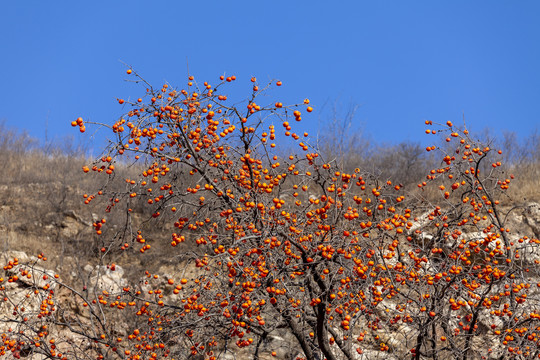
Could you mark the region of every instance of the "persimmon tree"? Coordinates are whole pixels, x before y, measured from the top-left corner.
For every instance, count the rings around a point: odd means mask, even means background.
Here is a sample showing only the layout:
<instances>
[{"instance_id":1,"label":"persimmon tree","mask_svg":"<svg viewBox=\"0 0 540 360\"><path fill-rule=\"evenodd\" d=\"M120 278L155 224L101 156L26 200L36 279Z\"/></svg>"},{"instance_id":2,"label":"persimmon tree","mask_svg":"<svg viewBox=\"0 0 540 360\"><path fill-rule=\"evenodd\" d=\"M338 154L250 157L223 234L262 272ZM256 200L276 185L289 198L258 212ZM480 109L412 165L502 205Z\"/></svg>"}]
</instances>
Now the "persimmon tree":
<instances>
[{"instance_id":1,"label":"persimmon tree","mask_svg":"<svg viewBox=\"0 0 540 360\"><path fill-rule=\"evenodd\" d=\"M426 174L425 181L410 189L357 168L346 173L331 159L324 159L298 123L313 110L307 99L298 104L266 103L262 93L282 82L261 85L252 77L252 94L242 103L231 102L224 90L236 77L220 77L219 84L197 84L191 76L185 89L154 88L131 69L127 72L147 88L142 98L118 101L130 110L113 124L86 123L80 118L71 124L85 131L87 126L104 125L114 136L100 159L82 170L103 176L104 188L84 201L103 201L110 214L125 205L129 217L135 201L143 201L155 219L174 224L168 255L183 265L166 279L141 268L142 282L130 284L115 292L102 291L95 285L92 291L79 291L54 276L48 280L65 291L75 305L63 307L53 300L57 293L34 282L30 296L42 296L46 308L31 317L14 311L12 320L18 327L4 336L5 351L19 352L28 347L51 358L187 359L196 356L218 360L229 348L259 360L268 337L283 330L292 335L303 359L357 359L377 351L395 358L432 359L539 358L540 317L535 270L539 240L513 236L506 224L507 212L499 200L512 181L502 170L497 151L477 142L450 122L438 125L426 120L427 133L447 136L442 144L425 148L440 155L440 165ZM132 256L145 256L153 250L149 235L127 221L125 230L104 241L102 260L119 251L129 251ZM109 191L105 183L128 163L140 170L138 177L126 179L126 191ZM46 342L39 340L43 327L65 329L64 338ZM293 142L297 150L283 156L279 146ZM104 220L94 223L96 234L100 235L107 224ZM69 343L59 355L57 342ZM68 340L65 332L76 334L78 340ZM115 327L122 318L127 328ZM12 272L8 281L19 281Z\"/></svg>"}]
</instances>

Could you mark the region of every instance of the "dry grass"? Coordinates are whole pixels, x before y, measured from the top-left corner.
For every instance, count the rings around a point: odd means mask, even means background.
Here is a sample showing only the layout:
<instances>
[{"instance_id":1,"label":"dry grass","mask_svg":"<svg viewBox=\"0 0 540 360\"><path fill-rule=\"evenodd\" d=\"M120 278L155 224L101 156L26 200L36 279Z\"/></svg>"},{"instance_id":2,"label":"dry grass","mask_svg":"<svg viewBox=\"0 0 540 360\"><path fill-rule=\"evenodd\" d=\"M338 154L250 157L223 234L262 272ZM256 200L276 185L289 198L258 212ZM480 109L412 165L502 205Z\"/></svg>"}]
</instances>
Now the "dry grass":
<instances>
[{"instance_id":1,"label":"dry grass","mask_svg":"<svg viewBox=\"0 0 540 360\"><path fill-rule=\"evenodd\" d=\"M334 118L318 140L324 160L334 160L348 172L357 168L377 176L383 181L389 180L404 185L406 190L429 200L440 200L440 193L427 188L421 195L415 189L417 184L425 181L426 175L432 169L442 166L441 160L442 156L427 153L420 144L406 141L398 144L392 144L378 143L363 135L361 131L355 131L352 127L352 114L346 114L341 117L334 114ZM525 138L520 138L513 132L503 131L500 136L493 136L491 132L486 130L483 134L470 134L471 139L477 139L482 143L488 145L493 149L501 150L503 155L484 159L482 171L486 173L491 171L491 162L501 161L507 178L515 177L505 199L500 199L513 204L521 204L533 201L540 203L540 131L535 131ZM446 143L443 136L435 145L440 146L443 151L454 152Z\"/></svg>"},{"instance_id":2,"label":"dry grass","mask_svg":"<svg viewBox=\"0 0 540 360\"><path fill-rule=\"evenodd\" d=\"M94 173L84 174L80 169L91 161L84 156L84 149L68 143L61 148L52 144L41 146L28 136L6 128L0 124L0 163L4 176L0 177L0 251L17 250L33 254L45 252L54 263L69 269L73 258L85 258L93 262L97 259L103 263L116 263L124 266L129 274L139 274L140 269L154 269L175 261L171 254L170 235L174 230L172 216L163 216L157 221L151 218L151 210L140 202L131 202L133 229L142 229L148 236L153 250L143 256L132 257L134 250L122 251L118 248L110 248L104 256L98 249L118 237L118 244L127 240L119 235L125 236L127 205L119 206L111 214L106 214L107 224L101 237L96 235L91 223L105 214L106 199L100 199L88 205L83 204L83 194L97 193L105 178ZM414 194L417 183L422 181L427 171L434 166L434 161L416 144L405 143L397 145L372 147L363 158L356 153L341 160L345 167L368 167L383 180L390 179L397 183L402 183ZM512 149L511 155L507 156L507 174L514 173L516 177L504 202L519 205L532 201L540 202L539 180L540 174L540 154L538 136L523 142L521 149L516 143L507 142L506 146ZM119 175L110 179L106 187L110 191L120 193L126 190L125 177L135 178L140 169L120 165L116 168ZM439 192L416 194L424 198L435 200L440 194ZM173 251L183 251L194 246L187 242Z\"/></svg>"},{"instance_id":3,"label":"dry grass","mask_svg":"<svg viewBox=\"0 0 540 360\"><path fill-rule=\"evenodd\" d=\"M129 204L122 202L109 213L105 212L108 202L106 196L125 193L127 189L125 179L138 177L142 170L117 163L114 177L107 178L106 174L84 173L81 167L91 164L93 160L84 156L84 149L65 143L60 147L53 144L42 146L23 133L18 133L0 124L0 165L5 176L0 177L0 251L22 251L30 255L45 253L54 267L65 277L89 263L109 264L115 263L125 267L127 277L140 278L142 269L152 271L173 261L171 255L170 235L173 231L173 219L164 215L159 221L152 219L149 207L142 204L142 199L130 199ZM147 241L152 244L152 250L142 256L133 256L139 249L132 245L126 252L119 249L124 242L132 242L139 228L147 235ZM101 236L96 235L92 223L104 217L108 220ZM87 205L84 204L83 194L94 194L102 188L105 194ZM129 227L127 213L128 207L132 209ZM107 246L106 254L99 251L103 246ZM175 251L182 251L186 247L178 246Z\"/></svg>"}]
</instances>

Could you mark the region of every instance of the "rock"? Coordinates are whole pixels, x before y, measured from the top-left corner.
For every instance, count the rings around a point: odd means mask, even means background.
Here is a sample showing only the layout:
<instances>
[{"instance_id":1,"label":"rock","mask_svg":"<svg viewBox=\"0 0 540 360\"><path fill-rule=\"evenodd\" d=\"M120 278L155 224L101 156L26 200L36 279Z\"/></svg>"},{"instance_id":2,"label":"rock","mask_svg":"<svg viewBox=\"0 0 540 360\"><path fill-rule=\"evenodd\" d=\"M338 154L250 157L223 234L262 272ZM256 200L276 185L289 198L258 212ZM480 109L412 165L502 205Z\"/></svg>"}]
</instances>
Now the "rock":
<instances>
[{"instance_id":1,"label":"rock","mask_svg":"<svg viewBox=\"0 0 540 360\"><path fill-rule=\"evenodd\" d=\"M66 216L63 220L60 225L60 233L63 237L68 238L74 238L80 232L81 228L81 224L75 219L71 217Z\"/></svg>"},{"instance_id":2,"label":"rock","mask_svg":"<svg viewBox=\"0 0 540 360\"><path fill-rule=\"evenodd\" d=\"M25 253L21 251L17 251L11 250L13 251L8 251L1 254L0 256L0 260L2 264L4 264L13 259L16 258L18 259L19 263L25 263L29 261L30 257Z\"/></svg>"},{"instance_id":3,"label":"rock","mask_svg":"<svg viewBox=\"0 0 540 360\"><path fill-rule=\"evenodd\" d=\"M498 316L495 316L491 315L491 311L487 309L482 309L480 313L479 319L479 323L487 329L491 329L491 325L493 324L497 326L498 328L502 328L504 324L503 320Z\"/></svg>"},{"instance_id":4,"label":"rock","mask_svg":"<svg viewBox=\"0 0 540 360\"><path fill-rule=\"evenodd\" d=\"M398 357L395 356L387 352L383 352L378 350L368 349L364 349L360 355L356 358L359 360L398 360Z\"/></svg>"},{"instance_id":5,"label":"rock","mask_svg":"<svg viewBox=\"0 0 540 360\"><path fill-rule=\"evenodd\" d=\"M13 263L10 269L6 269L6 275L17 275L19 279L18 284L27 287L33 287L42 288L48 284L48 289L54 289L56 285L54 278L55 273L42 267L37 264L39 260L38 258L29 256L25 253L21 251L9 251L2 254L0 258L0 263L3 264ZM26 275L21 274L23 271L27 273Z\"/></svg>"},{"instance_id":6,"label":"rock","mask_svg":"<svg viewBox=\"0 0 540 360\"><path fill-rule=\"evenodd\" d=\"M532 202L526 205L525 209L523 213L524 222L530 227L536 238L540 238L540 204Z\"/></svg>"},{"instance_id":7,"label":"rock","mask_svg":"<svg viewBox=\"0 0 540 360\"><path fill-rule=\"evenodd\" d=\"M123 287L127 286L127 281L124 277L124 270L120 265L116 265L114 271L107 267L98 265L93 269L93 273L90 277L90 284L89 288L95 291L106 291L109 293L116 293L121 292Z\"/></svg>"},{"instance_id":8,"label":"rock","mask_svg":"<svg viewBox=\"0 0 540 360\"><path fill-rule=\"evenodd\" d=\"M71 218L75 220L83 225L87 226L91 226L92 224L93 223L89 221L85 221L82 217L75 213L75 211L71 210L64 212L64 216L67 217ZM96 214L92 214L92 218L94 218L94 215Z\"/></svg>"}]
</instances>

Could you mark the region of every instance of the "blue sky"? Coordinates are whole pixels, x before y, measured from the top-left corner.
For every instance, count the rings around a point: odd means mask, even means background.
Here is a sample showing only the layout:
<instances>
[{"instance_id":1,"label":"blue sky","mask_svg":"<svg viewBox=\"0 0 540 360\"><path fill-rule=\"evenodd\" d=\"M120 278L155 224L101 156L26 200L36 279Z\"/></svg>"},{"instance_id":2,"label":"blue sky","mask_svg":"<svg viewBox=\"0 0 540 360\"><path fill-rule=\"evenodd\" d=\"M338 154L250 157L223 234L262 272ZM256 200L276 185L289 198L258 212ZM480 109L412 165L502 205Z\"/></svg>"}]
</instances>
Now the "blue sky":
<instances>
[{"instance_id":1,"label":"blue sky","mask_svg":"<svg viewBox=\"0 0 540 360\"><path fill-rule=\"evenodd\" d=\"M79 116L93 121L114 122L124 111L115 98L138 97L145 89L126 82L125 61L157 87L166 82L182 87L186 82L188 62L190 72L201 82L216 83L220 74L236 75L238 80L228 93L239 100L249 94L251 75L261 79L280 79L284 84L271 100L293 103L310 97L315 110L303 124L309 132L316 133L330 116L329 104L336 102L345 109L350 105L359 105L352 128L362 130L379 142L429 141L423 133L424 121L461 123L464 114L468 128L478 132L489 126L496 135L504 128L524 137L539 126L540 120L540 1L342 1L331 4L327 1L279 1L216 1L194 2L172 1L10 1L2 3L0 15L0 118L10 127L26 130L36 138L60 139L66 135L79 133L68 124Z\"/></svg>"}]
</instances>

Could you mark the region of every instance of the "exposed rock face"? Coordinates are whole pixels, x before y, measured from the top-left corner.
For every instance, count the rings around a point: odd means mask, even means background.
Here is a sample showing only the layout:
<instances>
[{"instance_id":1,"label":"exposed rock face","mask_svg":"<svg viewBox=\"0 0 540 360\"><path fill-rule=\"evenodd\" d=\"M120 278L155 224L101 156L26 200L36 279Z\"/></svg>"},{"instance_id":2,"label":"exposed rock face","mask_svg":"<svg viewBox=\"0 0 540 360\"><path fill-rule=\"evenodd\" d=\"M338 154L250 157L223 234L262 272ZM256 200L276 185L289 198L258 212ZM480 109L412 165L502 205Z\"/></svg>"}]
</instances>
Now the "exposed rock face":
<instances>
[{"instance_id":1,"label":"exposed rock face","mask_svg":"<svg viewBox=\"0 0 540 360\"><path fill-rule=\"evenodd\" d=\"M35 289L47 289L54 291L57 287L54 278L54 272L41 266L37 257L29 256L25 253L20 251L8 251L0 254L0 263L4 265L4 275L8 280L2 281L3 289L4 301L0 301L0 334L4 334L20 330L25 330L25 326L17 315L32 314L39 313L43 306L43 298L39 297L31 296ZM40 354L30 347L24 347L12 353L14 358L27 358L33 360L41 360L46 358L44 355ZM72 336L68 332L63 336Z\"/></svg>"},{"instance_id":2,"label":"exposed rock face","mask_svg":"<svg viewBox=\"0 0 540 360\"><path fill-rule=\"evenodd\" d=\"M523 212L523 219L526 224L530 227L536 238L540 238L540 204L532 202L528 204Z\"/></svg>"},{"instance_id":3,"label":"exposed rock face","mask_svg":"<svg viewBox=\"0 0 540 360\"><path fill-rule=\"evenodd\" d=\"M362 354L358 354L357 360L361 360L398 360L402 358L400 358L388 353L375 350L363 350ZM411 356L407 356L408 359Z\"/></svg>"},{"instance_id":4,"label":"exposed rock face","mask_svg":"<svg viewBox=\"0 0 540 360\"><path fill-rule=\"evenodd\" d=\"M94 267L87 265L83 268L87 273L89 277L87 290L91 292L95 291L100 292L105 291L111 294L113 294L121 292L123 287L127 286L127 281L124 276L125 274L124 269L120 266L115 264L114 268L101 265L97 265Z\"/></svg>"}]
</instances>

